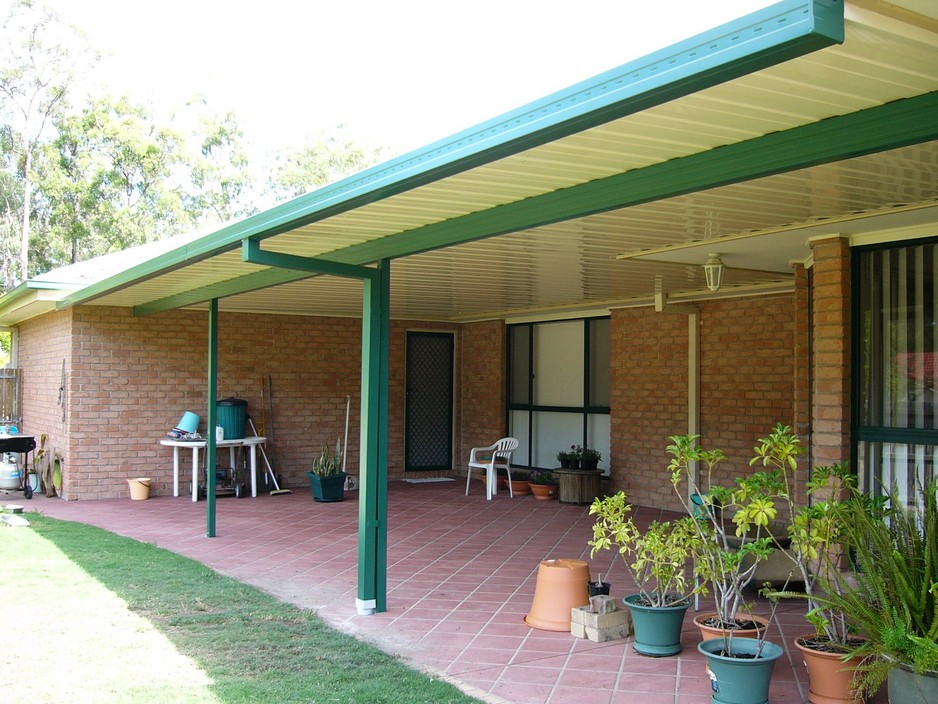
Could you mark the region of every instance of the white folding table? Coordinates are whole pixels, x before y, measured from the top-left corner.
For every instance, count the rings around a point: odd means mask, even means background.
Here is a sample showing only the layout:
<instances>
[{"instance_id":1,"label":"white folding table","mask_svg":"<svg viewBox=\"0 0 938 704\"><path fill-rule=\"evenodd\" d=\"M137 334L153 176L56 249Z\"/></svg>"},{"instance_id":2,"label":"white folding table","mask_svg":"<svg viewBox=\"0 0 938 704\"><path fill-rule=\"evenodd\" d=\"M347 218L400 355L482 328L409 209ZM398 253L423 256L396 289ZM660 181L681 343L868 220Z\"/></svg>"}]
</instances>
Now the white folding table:
<instances>
[{"instance_id":1,"label":"white folding table","mask_svg":"<svg viewBox=\"0 0 938 704\"><path fill-rule=\"evenodd\" d=\"M179 456L180 448L190 448L192 453L192 502L198 501L198 495L199 452L207 446L207 440L192 441L168 439L162 439L159 444L173 448L173 496L179 496L179 478L180 460ZM246 447L250 452L251 496L256 498L257 492L257 447L266 442L266 436L224 440L215 443L218 448L229 447L231 467L235 466L235 452L237 447Z\"/></svg>"}]
</instances>

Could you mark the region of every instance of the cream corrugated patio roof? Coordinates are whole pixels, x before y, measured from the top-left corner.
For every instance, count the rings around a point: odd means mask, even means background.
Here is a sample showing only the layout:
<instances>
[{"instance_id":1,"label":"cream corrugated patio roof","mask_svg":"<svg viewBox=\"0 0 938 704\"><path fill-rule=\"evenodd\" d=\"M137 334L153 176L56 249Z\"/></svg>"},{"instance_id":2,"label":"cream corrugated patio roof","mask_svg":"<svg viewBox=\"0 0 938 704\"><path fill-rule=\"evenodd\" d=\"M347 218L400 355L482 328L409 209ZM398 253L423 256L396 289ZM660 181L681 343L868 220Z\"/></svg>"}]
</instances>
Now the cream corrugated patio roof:
<instances>
[{"instance_id":1,"label":"cream corrugated patio roof","mask_svg":"<svg viewBox=\"0 0 938 704\"><path fill-rule=\"evenodd\" d=\"M808 239L827 234L938 232L938 8L915 0L854 2L787 0L613 70L478 126L150 258L105 279L58 296L58 307L89 304L132 307L141 315L182 307L203 307L215 297L222 311L323 315L361 315L361 284L353 280L248 263L242 255L243 240L251 239L268 252L359 266L391 258L391 317L461 321L650 304L657 289L674 299L707 297L701 265L709 252L719 252L728 268L720 296L792 289L791 262L809 259Z\"/></svg>"}]
</instances>

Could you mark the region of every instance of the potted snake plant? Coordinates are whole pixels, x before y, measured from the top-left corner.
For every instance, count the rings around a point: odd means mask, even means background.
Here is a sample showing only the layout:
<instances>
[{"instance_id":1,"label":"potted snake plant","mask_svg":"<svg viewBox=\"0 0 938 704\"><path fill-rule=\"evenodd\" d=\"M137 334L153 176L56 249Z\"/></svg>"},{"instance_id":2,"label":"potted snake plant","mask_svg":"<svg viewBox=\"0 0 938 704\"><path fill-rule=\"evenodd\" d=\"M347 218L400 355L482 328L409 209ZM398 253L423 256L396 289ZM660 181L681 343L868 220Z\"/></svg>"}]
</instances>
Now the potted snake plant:
<instances>
[{"instance_id":1,"label":"potted snake plant","mask_svg":"<svg viewBox=\"0 0 938 704\"><path fill-rule=\"evenodd\" d=\"M344 488L346 473L342 471L342 449L338 439L333 453L327 443L323 443L319 457L314 460L311 470L306 473L310 482L312 494L315 501L320 502L336 502L344 499Z\"/></svg>"}]
</instances>

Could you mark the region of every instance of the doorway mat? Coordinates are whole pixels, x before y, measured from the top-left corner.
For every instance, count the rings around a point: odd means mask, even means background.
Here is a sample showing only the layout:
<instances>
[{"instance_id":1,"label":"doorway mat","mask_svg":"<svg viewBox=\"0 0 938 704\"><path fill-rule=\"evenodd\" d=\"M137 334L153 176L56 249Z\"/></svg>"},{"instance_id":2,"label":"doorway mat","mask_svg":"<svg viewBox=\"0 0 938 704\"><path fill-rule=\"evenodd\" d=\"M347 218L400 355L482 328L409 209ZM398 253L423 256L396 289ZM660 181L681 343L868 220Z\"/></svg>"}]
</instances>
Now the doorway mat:
<instances>
[{"instance_id":1,"label":"doorway mat","mask_svg":"<svg viewBox=\"0 0 938 704\"><path fill-rule=\"evenodd\" d=\"M452 482L456 480L452 478L439 477L437 478L419 478L403 479L402 481L406 483L410 483L414 484L421 483L429 483Z\"/></svg>"}]
</instances>

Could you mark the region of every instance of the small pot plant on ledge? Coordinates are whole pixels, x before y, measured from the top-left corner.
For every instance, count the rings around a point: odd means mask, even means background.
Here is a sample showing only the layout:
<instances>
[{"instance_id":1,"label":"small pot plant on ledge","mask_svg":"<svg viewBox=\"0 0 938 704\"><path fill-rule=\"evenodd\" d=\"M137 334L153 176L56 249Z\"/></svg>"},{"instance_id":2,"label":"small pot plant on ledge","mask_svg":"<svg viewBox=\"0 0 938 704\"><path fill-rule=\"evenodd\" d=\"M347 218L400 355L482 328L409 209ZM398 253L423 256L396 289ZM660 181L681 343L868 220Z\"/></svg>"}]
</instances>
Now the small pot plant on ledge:
<instances>
[{"instance_id":1,"label":"small pot plant on ledge","mask_svg":"<svg viewBox=\"0 0 938 704\"><path fill-rule=\"evenodd\" d=\"M621 492L595 500L590 508L590 515L596 516L593 528L593 537L589 542L591 559L600 550L616 547L639 590L637 594L627 596L623 601L631 612L634 630L634 648L638 653L656 657L674 655L681 651L681 633L684 615L694 591L687 588L686 562L701 541L690 517L675 521L652 521L644 531L636 527L626 493Z\"/></svg>"},{"instance_id":2,"label":"small pot plant on ledge","mask_svg":"<svg viewBox=\"0 0 938 704\"><path fill-rule=\"evenodd\" d=\"M336 502L344 499L344 488L346 473L341 471L342 461L342 452L340 443L337 439L334 454L330 449L327 443L323 443L320 455L313 463L312 470L306 473L309 479L314 500L318 502Z\"/></svg>"}]
</instances>

